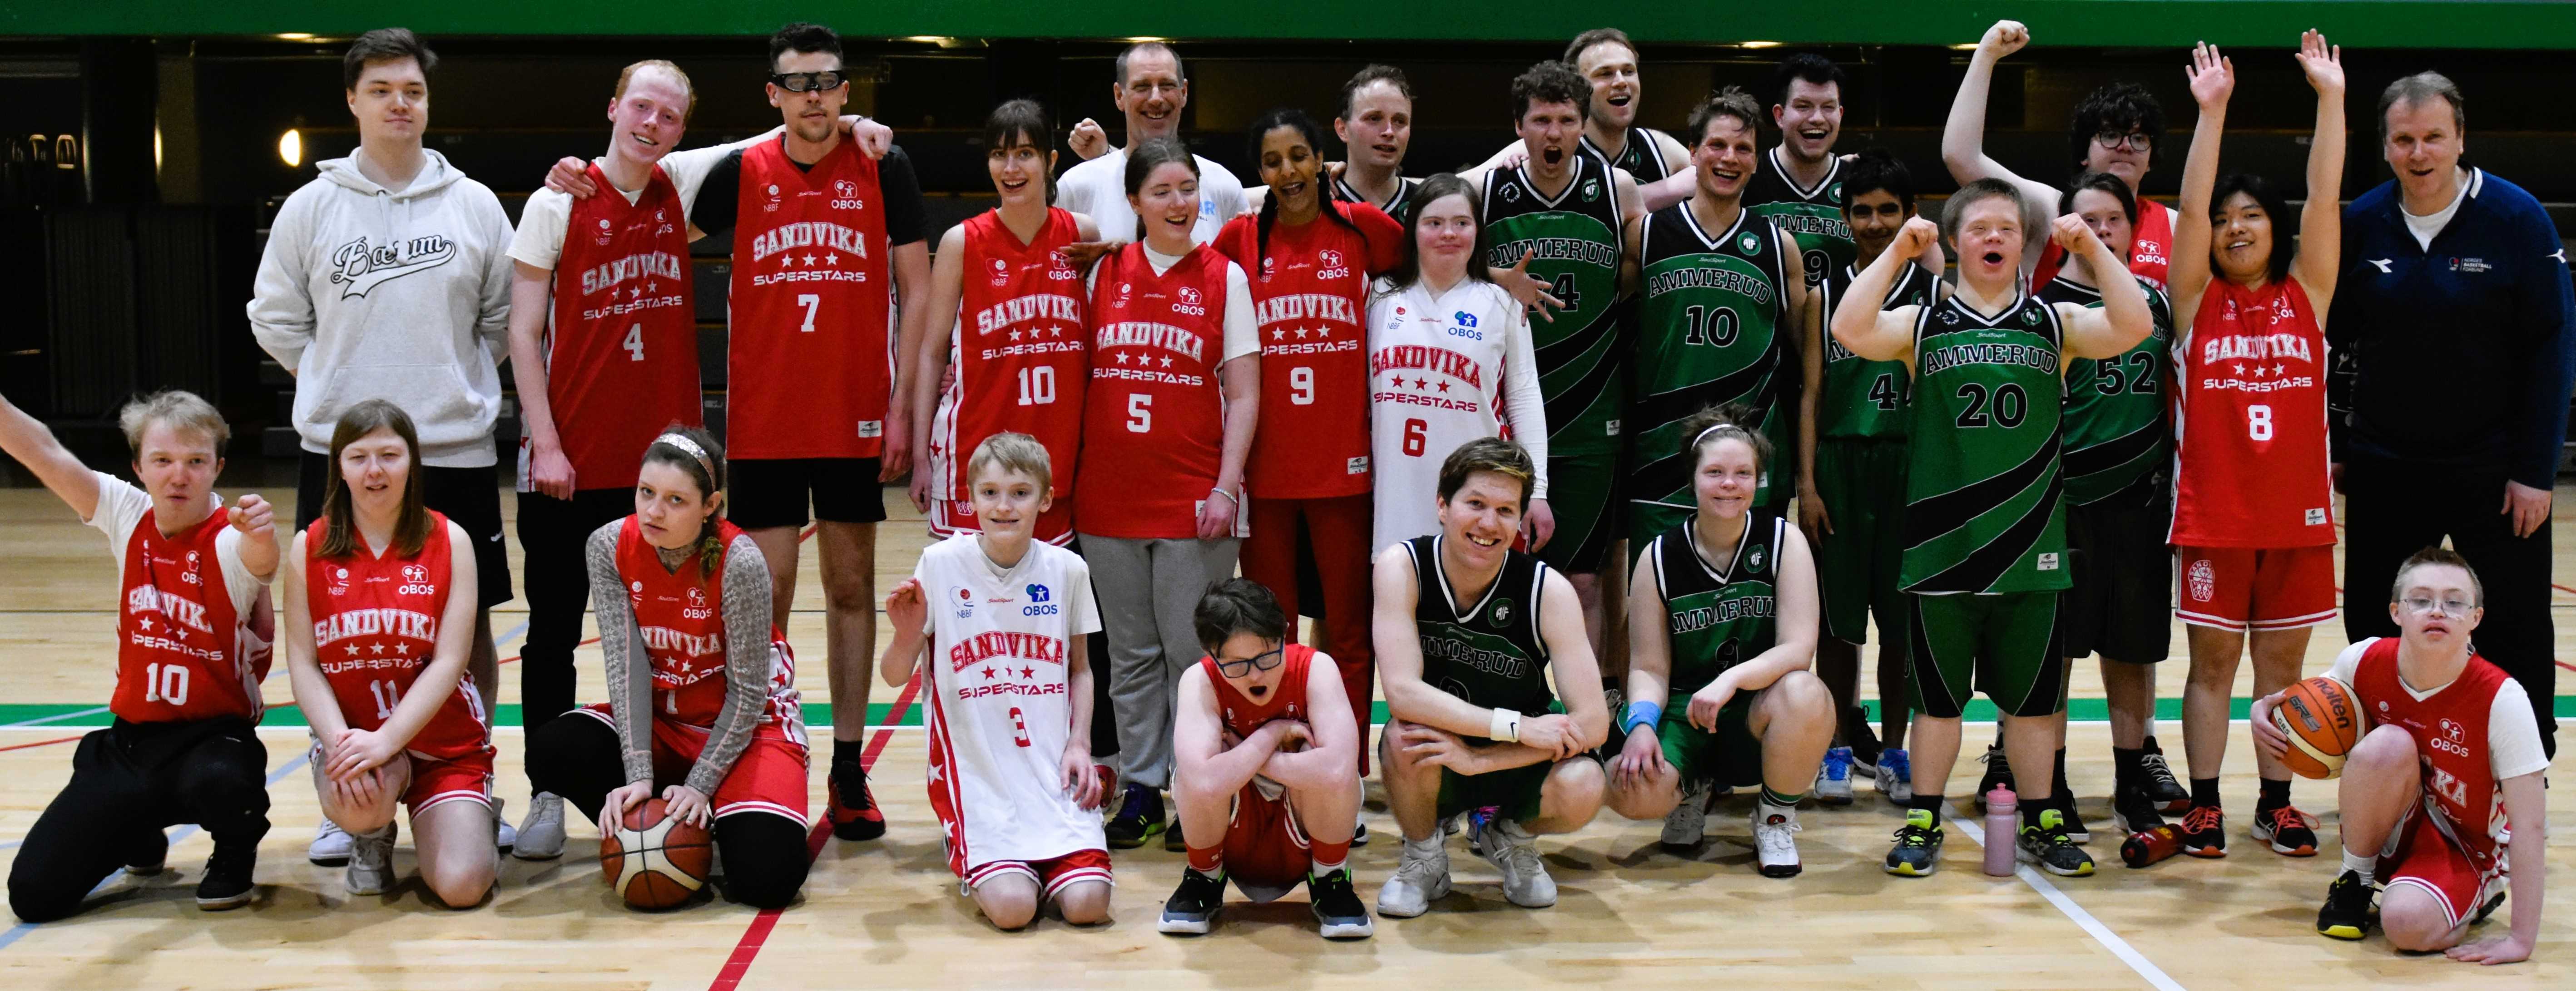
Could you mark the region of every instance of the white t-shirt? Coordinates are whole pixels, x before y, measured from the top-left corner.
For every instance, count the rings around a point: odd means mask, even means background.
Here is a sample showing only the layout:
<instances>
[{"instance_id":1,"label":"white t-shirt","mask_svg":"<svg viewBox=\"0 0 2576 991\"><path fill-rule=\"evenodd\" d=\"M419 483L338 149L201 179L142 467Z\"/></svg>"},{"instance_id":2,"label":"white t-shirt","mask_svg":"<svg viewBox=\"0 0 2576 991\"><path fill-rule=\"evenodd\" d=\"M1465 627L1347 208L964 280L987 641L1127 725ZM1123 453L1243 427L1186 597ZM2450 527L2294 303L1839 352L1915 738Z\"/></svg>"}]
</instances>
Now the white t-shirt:
<instances>
[{"instance_id":1,"label":"white t-shirt","mask_svg":"<svg viewBox=\"0 0 2576 991\"><path fill-rule=\"evenodd\" d=\"M527 199L507 254L513 259L539 269L553 271L559 258L573 200L570 195L541 187ZM766 137L670 153L655 167L670 178L686 216L692 213L699 189L710 172L731 151ZM629 191L613 187L609 187L632 204L640 198L643 189ZM594 163L604 162L604 158L593 158Z\"/></svg>"},{"instance_id":2,"label":"white t-shirt","mask_svg":"<svg viewBox=\"0 0 2576 991\"><path fill-rule=\"evenodd\" d=\"M930 744L928 780L951 868L970 884L980 880L977 868L997 862L1046 860L1105 847L1101 815L1078 807L1061 786L1061 757L1071 732L1089 733L1089 727L1072 727L1069 672L1074 636L1102 630L1085 560L1069 550L1034 540L1018 564L1002 569L984 554L978 534L966 533L939 542L924 550L914 573L928 602L929 650L921 661Z\"/></svg>"},{"instance_id":3,"label":"white t-shirt","mask_svg":"<svg viewBox=\"0 0 2576 991\"><path fill-rule=\"evenodd\" d=\"M117 563L119 588L124 588L124 569L128 549L136 528L142 524L144 515L154 507L149 493L110 474L94 472L100 493L93 515L83 522L107 535L110 553ZM242 532L227 526L215 538L218 562L237 617L247 623L255 600L268 580L252 575L241 558ZM222 498L210 493L216 512L225 512Z\"/></svg>"},{"instance_id":4,"label":"white t-shirt","mask_svg":"<svg viewBox=\"0 0 2576 991\"><path fill-rule=\"evenodd\" d=\"M2540 738L2535 715L2526 690L2518 681L2507 679L2493 697L2488 725L2488 752L2493 773L2498 782L2548 769L2549 763ZM2371 637L2351 644L2338 655L2328 674L2349 686L2353 683L2361 656L2379 638ZM2447 685L2422 692L2404 683L2402 673L2399 680L2409 695L2420 702L2448 689Z\"/></svg>"},{"instance_id":5,"label":"white t-shirt","mask_svg":"<svg viewBox=\"0 0 2576 991\"><path fill-rule=\"evenodd\" d=\"M1115 241L1136 241L1138 219L1128 201L1125 185L1127 151L1117 147L1101 157L1074 165L1058 181L1057 206L1092 217L1103 239ZM1210 244L1228 221L1245 211L1245 190L1240 181L1222 166L1202 156L1193 156L1199 169L1200 211L1192 230L1192 243Z\"/></svg>"},{"instance_id":6,"label":"white t-shirt","mask_svg":"<svg viewBox=\"0 0 2576 991\"><path fill-rule=\"evenodd\" d=\"M1238 264L1228 261L1227 266L1227 291L1224 320L1224 345L1220 363L1259 351L1257 316L1249 288L1248 278ZM1165 273L1187 256L1167 255L1145 246L1143 253L1158 276ZM1085 277L1086 289L1095 288L1100 268L1095 265Z\"/></svg>"},{"instance_id":7,"label":"white t-shirt","mask_svg":"<svg viewBox=\"0 0 2576 991\"><path fill-rule=\"evenodd\" d=\"M2429 250L2430 241L2440 233L2455 216L2469 191L2472 176L2466 169L2459 169L2458 192L2448 205L2431 215L2419 216L2405 210L2401 201L2401 214L2410 232L2424 250Z\"/></svg>"}]
</instances>

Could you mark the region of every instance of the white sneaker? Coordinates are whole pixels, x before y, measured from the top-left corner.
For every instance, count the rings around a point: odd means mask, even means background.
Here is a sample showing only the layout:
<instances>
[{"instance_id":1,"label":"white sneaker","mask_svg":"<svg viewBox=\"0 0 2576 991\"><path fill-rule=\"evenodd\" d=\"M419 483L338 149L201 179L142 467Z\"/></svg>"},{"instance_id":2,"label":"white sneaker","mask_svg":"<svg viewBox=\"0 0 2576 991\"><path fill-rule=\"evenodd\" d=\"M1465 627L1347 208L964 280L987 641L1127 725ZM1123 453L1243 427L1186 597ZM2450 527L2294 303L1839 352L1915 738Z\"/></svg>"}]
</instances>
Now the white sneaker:
<instances>
[{"instance_id":1,"label":"white sneaker","mask_svg":"<svg viewBox=\"0 0 2576 991\"><path fill-rule=\"evenodd\" d=\"M347 863L351 855L352 842L349 834L329 818L324 818L316 829L316 834L308 849L308 860L316 865L337 866Z\"/></svg>"},{"instance_id":2,"label":"white sneaker","mask_svg":"<svg viewBox=\"0 0 2576 991\"><path fill-rule=\"evenodd\" d=\"M1534 838L1517 824L1497 816L1478 830L1484 857L1502 873L1505 897L1512 904L1527 908L1551 907L1557 901L1557 888L1535 846Z\"/></svg>"},{"instance_id":3,"label":"white sneaker","mask_svg":"<svg viewBox=\"0 0 2576 991\"><path fill-rule=\"evenodd\" d=\"M505 799L494 797L491 804L496 830L496 847L500 850L506 852L513 850L517 842L518 830L509 823L505 816Z\"/></svg>"},{"instance_id":4,"label":"white sneaker","mask_svg":"<svg viewBox=\"0 0 2576 991\"><path fill-rule=\"evenodd\" d=\"M1760 873L1767 877L1783 878L1797 876L1802 868L1793 834L1801 830L1794 807L1775 806L1766 801L1757 801L1756 809L1751 818L1751 828L1756 847Z\"/></svg>"},{"instance_id":5,"label":"white sneaker","mask_svg":"<svg viewBox=\"0 0 2576 991\"><path fill-rule=\"evenodd\" d=\"M1711 796L1710 787L1704 782L1684 785L1679 803L1665 818L1660 838L1661 844L1667 848L1680 849L1694 847L1704 839L1706 814Z\"/></svg>"},{"instance_id":6,"label":"white sneaker","mask_svg":"<svg viewBox=\"0 0 2576 991\"><path fill-rule=\"evenodd\" d=\"M1882 750L1876 766L1876 781L1878 790L1893 802L1901 806L1911 801L1913 794L1910 778L1910 757L1907 750L1900 748L1887 748Z\"/></svg>"},{"instance_id":7,"label":"white sneaker","mask_svg":"<svg viewBox=\"0 0 2576 991\"><path fill-rule=\"evenodd\" d=\"M566 842L564 803L562 797L538 791L533 797L528 813L517 829L511 855L524 860L553 860L562 855Z\"/></svg>"},{"instance_id":8,"label":"white sneaker","mask_svg":"<svg viewBox=\"0 0 2576 991\"><path fill-rule=\"evenodd\" d=\"M1853 801L1852 779L1853 757L1849 747L1833 747L1828 750L1820 766L1813 788L1813 794L1820 803L1832 805L1848 805Z\"/></svg>"},{"instance_id":9,"label":"white sneaker","mask_svg":"<svg viewBox=\"0 0 2576 991\"><path fill-rule=\"evenodd\" d=\"M1408 840L1403 845L1399 865L1393 875L1382 884L1376 902L1378 914L1391 917L1415 917L1423 914L1431 901L1447 896L1451 889L1449 859L1442 841L1436 839L1419 844Z\"/></svg>"},{"instance_id":10,"label":"white sneaker","mask_svg":"<svg viewBox=\"0 0 2576 991\"><path fill-rule=\"evenodd\" d=\"M350 841L344 885L347 893L352 896L378 895L389 889L393 883L392 857L397 831L392 822L371 834L344 834Z\"/></svg>"}]
</instances>

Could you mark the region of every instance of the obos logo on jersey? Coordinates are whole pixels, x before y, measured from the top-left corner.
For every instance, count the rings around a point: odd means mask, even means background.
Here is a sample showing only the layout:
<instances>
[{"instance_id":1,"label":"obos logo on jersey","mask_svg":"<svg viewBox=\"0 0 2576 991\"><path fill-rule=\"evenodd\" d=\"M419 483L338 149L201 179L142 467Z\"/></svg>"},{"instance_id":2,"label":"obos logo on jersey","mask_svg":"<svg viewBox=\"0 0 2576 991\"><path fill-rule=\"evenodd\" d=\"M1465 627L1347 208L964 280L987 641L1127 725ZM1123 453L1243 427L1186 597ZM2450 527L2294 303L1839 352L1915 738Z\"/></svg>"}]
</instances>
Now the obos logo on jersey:
<instances>
[{"instance_id":1,"label":"obos logo on jersey","mask_svg":"<svg viewBox=\"0 0 2576 991\"><path fill-rule=\"evenodd\" d=\"M1046 585L1033 583L1025 587L1025 591L1032 603L1022 607L1023 616L1055 615L1059 612L1059 606L1051 602L1051 591Z\"/></svg>"},{"instance_id":2,"label":"obos logo on jersey","mask_svg":"<svg viewBox=\"0 0 2576 991\"><path fill-rule=\"evenodd\" d=\"M401 569L403 584L396 589L398 595L428 595L434 591L434 587L428 583L428 572L425 566L414 564L406 564Z\"/></svg>"},{"instance_id":3,"label":"obos logo on jersey","mask_svg":"<svg viewBox=\"0 0 2576 991\"><path fill-rule=\"evenodd\" d=\"M2438 727L2442 735L2431 740L2430 744L2434 749L2441 750L2463 757L2471 756L2465 744L2466 732L2461 724L2450 718L2441 718Z\"/></svg>"},{"instance_id":4,"label":"obos logo on jersey","mask_svg":"<svg viewBox=\"0 0 2576 991\"><path fill-rule=\"evenodd\" d=\"M850 180L843 179L834 181L834 198L830 205L836 209L861 209L865 206L859 196L858 184Z\"/></svg>"},{"instance_id":5,"label":"obos logo on jersey","mask_svg":"<svg viewBox=\"0 0 2576 991\"><path fill-rule=\"evenodd\" d=\"M1183 286L1176 290L1177 301L1173 308L1177 312L1196 316L1204 314L1202 294L1195 287Z\"/></svg>"},{"instance_id":6,"label":"obos logo on jersey","mask_svg":"<svg viewBox=\"0 0 2576 991\"><path fill-rule=\"evenodd\" d=\"M1319 269L1316 275L1317 279L1339 279L1348 277L1350 273L1342 253L1333 249L1326 249L1318 252Z\"/></svg>"},{"instance_id":7,"label":"obos logo on jersey","mask_svg":"<svg viewBox=\"0 0 2576 991\"><path fill-rule=\"evenodd\" d=\"M1068 257L1060 250L1050 251L1048 278L1055 280L1067 280L1078 278L1078 274L1074 269Z\"/></svg>"}]
</instances>

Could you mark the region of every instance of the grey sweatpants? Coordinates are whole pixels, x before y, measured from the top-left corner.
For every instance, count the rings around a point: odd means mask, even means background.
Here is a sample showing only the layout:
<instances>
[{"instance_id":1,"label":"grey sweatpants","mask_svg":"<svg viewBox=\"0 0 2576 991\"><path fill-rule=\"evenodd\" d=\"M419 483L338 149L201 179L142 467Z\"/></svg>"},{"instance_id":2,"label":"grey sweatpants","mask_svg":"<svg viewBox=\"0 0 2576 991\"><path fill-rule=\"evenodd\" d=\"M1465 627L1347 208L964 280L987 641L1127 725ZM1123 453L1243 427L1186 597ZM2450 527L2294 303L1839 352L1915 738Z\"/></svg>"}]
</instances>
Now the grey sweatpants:
<instances>
[{"instance_id":1,"label":"grey sweatpants","mask_svg":"<svg viewBox=\"0 0 2576 991\"><path fill-rule=\"evenodd\" d=\"M1106 675L1118 739L1121 780L1161 789L1169 786L1172 765L1173 699L1181 672L1204 654L1194 633L1193 616L1197 603L1212 585L1234 575L1240 540L1133 539L1081 534L1078 539L1089 568L1107 642L1111 670Z\"/></svg>"}]
</instances>

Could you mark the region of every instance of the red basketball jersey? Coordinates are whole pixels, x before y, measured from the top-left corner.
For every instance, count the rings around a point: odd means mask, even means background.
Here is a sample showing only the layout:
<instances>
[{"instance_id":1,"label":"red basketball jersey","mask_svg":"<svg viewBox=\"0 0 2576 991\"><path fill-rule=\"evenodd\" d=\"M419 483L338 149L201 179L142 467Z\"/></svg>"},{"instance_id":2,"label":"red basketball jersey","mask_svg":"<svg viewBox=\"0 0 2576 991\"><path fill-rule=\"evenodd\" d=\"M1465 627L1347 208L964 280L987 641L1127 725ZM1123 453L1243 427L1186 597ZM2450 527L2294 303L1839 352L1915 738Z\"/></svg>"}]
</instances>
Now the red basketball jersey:
<instances>
[{"instance_id":1,"label":"red basketball jersey","mask_svg":"<svg viewBox=\"0 0 2576 991\"><path fill-rule=\"evenodd\" d=\"M2174 215L2168 207L2149 201L2139 200L2137 221L2133 227L2129 256L2129 268L2132 274L2147 280L2160 289L2167 288L2173 235L2172 226ZM2063 268L2068 258L2064 250L2050 240L2044 246L2030 283L2033 293L2050 283Z\"/></svg>"},{"instance_id":2,"label":"red basketball jersey","mask_svg":"<svg viewBox=\"0 0 2576 991\"><path fill-rule=\"evenodd\" d=\"M118 677L110 708L114 715L129 722L176 722L232 715L255 719L263 712L258 686L267 669L264 656L252 661L217 557L216 538L228 526L229 514L219 509L200 525L165 538L155 524L157 509L146 511L127 539L122 570L123 585L118 627Z\"/></svg>"},{"instance_id":3,"label":"red basketball jersey","mask_svg":"<svg viewBox=\"0 0 2576 991\"><path fill-rule=\"evenodd\" d=\"M2335 544L2327 435L2325 343L2311 302L2294 279L2251 290L2223 279L2212 279L2201 301L2187 338L2174 348L2177 389L2177 492L2170 542L2187 546L2283 548Z\"/></svg>"},{"instance_id":4,"label":"red basketball jersey","mask_svg":"<svg viewBox=\"0 0 2576 991\"><path fill-rule=\"evenodd\" d=\"M1196 535L1197 502L1209 497L1220 470L1223 418L1218 369L1223 360L1228 258L1200 245L1162 274L1155 274L1140 243L1131 243L1099 262L1090 307L1093 340L1091 382L1087 393L1075 508L1081 532L1119 538L1187 539Z\"/></svg>"},{"instance_id":5,"label":"red basketball jersey","mask_svg":"<svg viewBox=\"0 0 2576 991\"><path fill-rule=\"evenodd\" d=\"M621 525L615 557L651 667L653 717L689 726L711 728L724 707L728 688L726 631L722 607L723 568L720 564L711 574L696 555L675 570L664 568L654 547L643 538L637 520L629 515ZM767 701L760 720L763 727L802 721L791 654L782 649L772 649ZM719 546L729 549L742 531L729 522L717 520ZM772 629L772 643L784 643L783 633Z\"/></svg>"},{"instance_id":6,"label":"red basketball jersey","mask_svg":"<svg viewBox=\"0 0 2576 991\"><path fill-rule=\"evenodd\" d=\"M431 661L451 590L452 555L447 518L431 510L429 534L418 554L398 557L390 546L382 556L363 546L344 559L319 556L330 520L317 518L307 529L306 585L318 666L330 684L347 726L372 731L382 727ZM489 751L489 722L470 671L464 673L427 724L404 746L406 751L429 759L451 760Z\"/></svg>"},{"instance_id":7,"label":"red basketball jersey","mask_svg":"<svg viewBox=\"0 0 2576 991\"><path fill-rule=\"evenodd\" d=\"M545 348L549 400L563 449L581 489L631 488L636 483L642 452L668 423L699 424L701 388L686 219L672 183L657 165L640 197L630 205L622 195L599 195L573 200L553 283L553 305ZM611 187L595 162L588 169L589 180L604 191Z\"/></svg>"},{"instance_id":8,"label":"red basketball jersey","mask_svg":"<svg viewBox=\"0 0 2576 991\"><path fill-rule=\"evenodd\" d=\"M977 446L997 432L1018 432L1037 437L1049 454L1057 505L1040 518L1035 536L1059 545L1069 539L1073 485L1089 371L1086 306L1080 274L1061 250L1081 237L1074 213L1052 207L1035 239L1023 245L992 210L964 222L964 264L959 313L949 346L954 374L942 395L930 434L930 454L938 480L934 498L947 502L933 518L932 531L941 535L977 528L970 498L969 460Z\"/></svg>"},{"instance_id":9,"label":"red basketball jersey","mask_svg":"<svg viewBox=\"0 0 2576 991\"><path fill-rule=\"evenodd\" d=\"M1366 295L1371 274L1393 268L1401 259L1403 228L1374 206L1327 203L1353 223L1351 227L1324 217L1300 226L1273 225L1265 252L1259 243L1257 218L1235 218L1219 234L1215 246L1244 269L1250 283L1262 353L1262 408L1276 416L1257 431L1246 467L1248 489L1265 498L1332 498L1370 492Z\"/></svg>"},{"instance_id":10,"label":"red basketball jersey","mask_svg":"<svg viewBox=\"0 0 2576 991\"><path fill-rule=\"evenodd\" d=\"M1226 680L1212 656L1203 656L1200 665L1211 682L1223 726L1237 737L1247 737L1266 723L1278 720L1311 721L1312 715L1307 699L1310 662L1316 651L1310 646L1292 643L1283 645L1283 670L1279 683L1268 699L1255 702Z\"/></svg>"},{"instance_id":11,"label":"red basketball jersey","mask_svg":"<svg viewBox=\"0 0 2576 991\"><path fill-rule=\"evenodd\" d=\"M727 392L727 447L733 458L877 458L893 382L892 303L885 218L876 164L844 139L808 171L788 160L782 138L743 150L729 307L730 338Z\"/></svg>"},{"instance_id":12,"label":"red basketball jersey","mask_svg":"<svg viewBox=\"0 0 2576 991\"><path fill-rule=\"evenodd\" d=\"M2489 749L2489 725L2496 692L2510 677L2486 659L2473 655L2459 677L2427 699L2419 700L2404 686L2398 666L2399 637L2382 637L2365 649L2355 668L2354 694L2371 725L2398 725L2413 737L2421 765L2426 809L2434 815L2433 824L2465 852L2483 875L2499 870L2501 851L2497 838L2505 822L2505 812Z\"/></svg>"}]
</instances>

